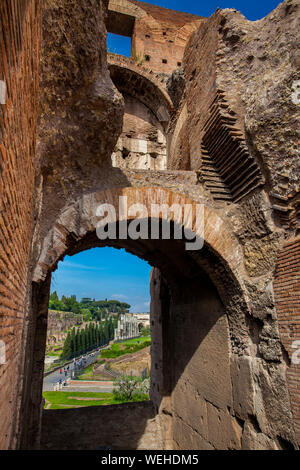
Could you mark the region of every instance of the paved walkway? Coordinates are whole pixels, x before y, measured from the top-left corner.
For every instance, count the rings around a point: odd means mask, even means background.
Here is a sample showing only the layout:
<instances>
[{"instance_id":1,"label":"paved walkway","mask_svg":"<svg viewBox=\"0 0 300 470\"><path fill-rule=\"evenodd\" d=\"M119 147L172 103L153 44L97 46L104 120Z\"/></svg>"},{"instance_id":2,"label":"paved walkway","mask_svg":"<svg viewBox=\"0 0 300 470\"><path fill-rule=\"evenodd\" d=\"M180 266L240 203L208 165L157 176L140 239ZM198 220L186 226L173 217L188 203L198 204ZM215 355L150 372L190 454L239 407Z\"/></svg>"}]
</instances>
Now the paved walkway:
<instances>
[{"instance_id":1,"label":"paved walkway","mask_svg":"<svg viewBox=\"0 0 300 470\"><path fill-rule=\"evenodd\" d=\"M63 382L66 379L71 379L72 377L72 373L75 369L73 361L71 361L65 368L69 365L69 371L68 369L66 376L64 372L61 374L59 369L50 374L45 377L44 376L43 387L43 391L54 391L54 387L61 378ZM94 355L85 355L86 361L84 365L84 367L86 367L93 363L95 363L101 351L94 353ZM62 388L67 390L67 386ZM77 369L78 371L78 366ZM84 391L86 390L81 390Z\"/></svg>"},{"instance_id":2,"label":"paved walkway","mask_svg":"<svg viewBox=\"0 0 300 470\"><path fill-rule=\"evenodd\" d=\"M62 388L66 390L64 391L89 392L93 392L97 393L102 392L111 393L114 385L112 381L88 381L90 382L84 381L70 381L70 385L67 386Z\"/></svg>"}]
</instances>

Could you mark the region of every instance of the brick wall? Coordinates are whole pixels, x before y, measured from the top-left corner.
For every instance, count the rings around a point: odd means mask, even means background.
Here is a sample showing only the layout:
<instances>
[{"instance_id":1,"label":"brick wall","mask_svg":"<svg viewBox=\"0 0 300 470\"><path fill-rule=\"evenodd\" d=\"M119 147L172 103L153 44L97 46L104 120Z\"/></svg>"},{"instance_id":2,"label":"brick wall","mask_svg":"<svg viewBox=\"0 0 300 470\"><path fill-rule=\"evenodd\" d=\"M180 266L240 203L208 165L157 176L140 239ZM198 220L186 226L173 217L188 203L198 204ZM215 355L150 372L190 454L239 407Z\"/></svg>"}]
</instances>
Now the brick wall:
<instances>
[{"instance_id":1,"label":"brick wall","mask_svg":"<svg viewBox=\"0 0 300 470\"><path fill-rule=\"evenodd\" d=\"M33 226L33 203L35 170L34 165L36 110L38 82L38 67L40 36L40 18L39 14L40 2L36 0L2 0L0 6L0 80L5 81L7 89L6 103L0 105L0 340L4 341L6 350L6 363L0 366L0 421L1 425L0 448L4 449L14 445L14 425L18 408L21 383L19 371L23 341L22 334L28 288L29 261Z\"/></svg>"},{"instance_id":2,"label":"brick wall","mask_svg":"<svg viewBox=\"0 0 300 470\"><path fill-rule=\"evenodd\" d=\"M133 0L128 1L120 0L114 0L109 2L109 10L114 12L119 11L135 18L132 36L132 56L140 60L145 60L144 64L156 73L161 73L170 74L176 69L181 66L185 46L188 39L192 32L196 30L202 20L207 20L199 16L188 14ZM109 23L109 29L114 30L113 16L111 15Z\"/></svg>"},{"instance_id":3,"label":"brick wall","mask_svg":"<svg viewBox=\"0 0 300 470\"><path fill-rule=\"evenodd\" d=\"M201 158L201 148L203 133L203 127L207 118L209 107L214 100L216 91L216 52L218 48L218 18L212 17L207 22L202 24L198 31L192 37L186 49L184 60L185 64L186 88L186 93L187 97L186 102L188 111L190 127L189 137L190 145L190 153L191 169L195 170L199 169Z\"/></svg>"},{"instance_id":4,"label":"brick wall","mask_svg":"<svg viewBox=\"0 0 300 470\"><path fill-rule=\"evenodd\" d=\"M300 341L300 237L286 242L278 256L278 259L274 282L274 287L276 299L276 307L278 315L279 327L282 344L287 352L290 360L287 369L287 379L297 438L300 444L300 364L293 363L292 359L293 353L296 353L296 349L292 347L294 341ZM300 359L300 354L297 355ZM299 345L297 349L300 349Z\"/></svg>"}]
</instances>

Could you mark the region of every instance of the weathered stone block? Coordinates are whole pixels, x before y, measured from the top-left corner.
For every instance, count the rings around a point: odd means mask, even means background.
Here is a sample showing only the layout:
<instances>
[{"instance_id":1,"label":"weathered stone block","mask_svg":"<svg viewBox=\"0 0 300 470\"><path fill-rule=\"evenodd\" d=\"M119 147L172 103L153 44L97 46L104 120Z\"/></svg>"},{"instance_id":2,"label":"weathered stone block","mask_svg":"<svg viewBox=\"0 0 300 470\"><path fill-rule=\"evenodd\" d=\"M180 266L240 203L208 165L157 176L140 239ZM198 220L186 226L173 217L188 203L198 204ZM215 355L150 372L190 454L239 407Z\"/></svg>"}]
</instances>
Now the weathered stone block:
<instances>
[{"instance_id":1,"label":"weathered stone block","mask_svg":"<svg viewBox=\"0 0 300 470\"><path fill-rule=\"evenodd\" d=\"M235 414L242 419L246 419L248 415L254 415L254 404L255 386L251 368L251 357L240 357L236 355L231 355L231 378L232 382L233 404L233 409Z\"/></svg>"}]
</instances>

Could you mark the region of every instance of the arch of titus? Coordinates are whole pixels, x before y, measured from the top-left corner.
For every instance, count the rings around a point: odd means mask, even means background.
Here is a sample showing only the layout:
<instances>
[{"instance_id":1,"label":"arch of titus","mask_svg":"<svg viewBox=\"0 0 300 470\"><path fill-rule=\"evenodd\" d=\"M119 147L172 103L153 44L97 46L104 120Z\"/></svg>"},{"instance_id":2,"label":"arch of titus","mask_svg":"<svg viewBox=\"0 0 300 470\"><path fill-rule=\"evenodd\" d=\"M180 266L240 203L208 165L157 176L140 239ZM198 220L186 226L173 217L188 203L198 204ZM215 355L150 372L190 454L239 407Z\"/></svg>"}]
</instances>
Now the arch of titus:
<instances>
[{"instance_id":1,"label":"arch of titus","mask_svg":"<svg viewBox=\"0 0 300 470\"><path fill-rule=\"evenodd\" d=\"M94 449L108 445L115 449L296 449L300 448L300 172L297 135L299 120L299 0L286 0L265 18L251 23L235 9L218 10L209 18L176 12L134 0L1 0L0 7L0 381L0 449ZM153 265L151 277L151 328L152 340L151 402L64 410L42 410L42 384L51 276L64 256L99 246L112 246L125 249ZM114 205L118 219L120 196L127 196L128 206L141 203L147 210L143 220L149 228L155 220L161 226L169 220L163 211L156 216L151 211L152 203L188 205L192 214L200 204L203 208L204 244L200 250L186 250L185 240L144 237L138 240L119 236L102 241L96 234L97 208L102 204ZM132 53L130 58L106 52L106 31L131 37ZM180 223L198 228L193 216ZM171 217L174 232L178 221Z\"/></svg>"}]
</instances>

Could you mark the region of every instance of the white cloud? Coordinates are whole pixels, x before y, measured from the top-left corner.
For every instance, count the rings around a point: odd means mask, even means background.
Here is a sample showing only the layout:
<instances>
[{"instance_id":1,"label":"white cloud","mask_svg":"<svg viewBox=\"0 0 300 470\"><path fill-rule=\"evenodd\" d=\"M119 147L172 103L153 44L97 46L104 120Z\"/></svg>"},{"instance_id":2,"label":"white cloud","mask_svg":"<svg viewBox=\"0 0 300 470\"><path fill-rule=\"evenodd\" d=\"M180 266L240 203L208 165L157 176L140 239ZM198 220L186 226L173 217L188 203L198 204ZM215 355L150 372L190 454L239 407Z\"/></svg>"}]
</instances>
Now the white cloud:
<instances>
[{"instance_id":1,"label":"white cloud","mask_svg":"<svg viewBox=\"0 0 300 470\"><path fill-rule=\"evenodd\" d=\"M113 294L109 297L119 300L119 299L128 300L128 297L126 295L122 294Z\"/></svg>"},{"instance_id":2,"label":"white cloud","mask_svg":"<svg viewBox=\"0 0 300 470\"><path fill-rule=\"evenodd\" d=\"M97 271L101 271L105 269L104 267L95 267L81 264L68 261L64 261L60 266L60 267L64 267L77 269L90 270Z\"/></svg>"},{"instance_id":3,"label":"white cloud","mask_svg":"<svg viewBox=\"0 0 300 470\"><path fill-rule=\"evenodd\" d=\"M130 311L133 313L145 313L149 312L150 308L150 302L145 302L141 303L137 303L131 306L131 307Z\"/></svg>"}]
</instances>

